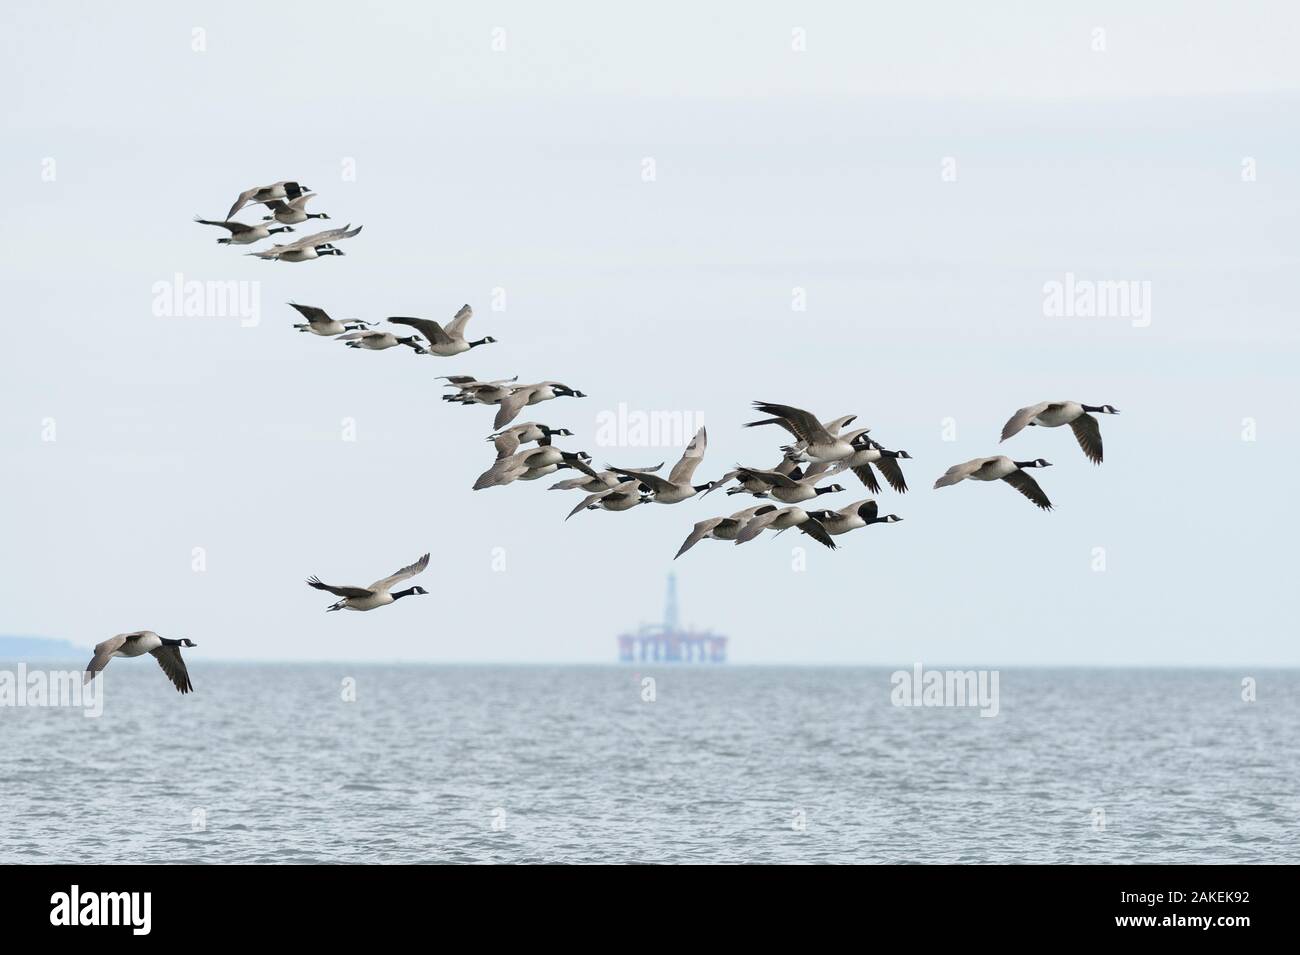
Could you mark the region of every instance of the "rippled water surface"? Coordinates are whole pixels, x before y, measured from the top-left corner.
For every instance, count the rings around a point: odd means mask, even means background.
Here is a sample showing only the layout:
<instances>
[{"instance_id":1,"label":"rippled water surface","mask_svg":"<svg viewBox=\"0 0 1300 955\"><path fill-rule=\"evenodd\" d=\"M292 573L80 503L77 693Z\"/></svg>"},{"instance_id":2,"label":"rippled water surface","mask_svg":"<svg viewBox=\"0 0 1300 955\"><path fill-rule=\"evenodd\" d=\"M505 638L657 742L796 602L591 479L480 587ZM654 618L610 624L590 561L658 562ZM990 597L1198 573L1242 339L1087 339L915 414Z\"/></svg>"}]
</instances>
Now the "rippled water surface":
<instances>
[{"instance_id":1,"label":"rippled water surface","mask_svg":"<svg viewBox=\"0 0 1300 955\"><path fill-rule=\"evenodd\" d=\"M104 714L93 720L72 709L0 708L0 862L1292 862L1300 860L1300 672L1002 670L999 715L982 719L974 709L891 706L889 670L789 668L487 667L191 664L196 693L181 698L150 660L116 660L106 673ZM1242 677L1258 680L1258 701L1242 702ZM355 702L341 699L348 677L355 679ZM646 676L655 679L653 702L642 700Z\"/></svg>"}]
</instances>

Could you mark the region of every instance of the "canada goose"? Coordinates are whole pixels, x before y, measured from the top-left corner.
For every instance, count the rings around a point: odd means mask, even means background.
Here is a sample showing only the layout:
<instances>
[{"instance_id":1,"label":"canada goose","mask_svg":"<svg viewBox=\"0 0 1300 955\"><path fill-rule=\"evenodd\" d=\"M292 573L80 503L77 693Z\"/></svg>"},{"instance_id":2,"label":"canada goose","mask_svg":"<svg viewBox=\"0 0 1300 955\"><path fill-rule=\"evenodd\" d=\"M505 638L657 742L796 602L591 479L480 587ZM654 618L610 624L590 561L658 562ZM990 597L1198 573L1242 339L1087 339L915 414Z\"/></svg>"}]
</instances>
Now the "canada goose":
<instances>
[{"instance_id":1,"label":"canada goose","mask_svg":"<svg viewBox=\"0 0 1300 955\"><path fill-rule=\"evenodd\" d=\"M349 319L342 321L332 319L324 310L317 307L289 302L290 306L296 310L306 319L306 323L296 324L293 327L301 332L309 332L316 335L330 337L367 328L374 324L355 319Z\"/></svg>"},{"instance_id":2,"label":"canada goose","mask_svg":"<svg viewBox=\"0 0 1300 955\"><path fill-rule=\"evenodd\" d=\"M508 395L497 402L499 408L494 420L494 428L499 430L509 424L525 406L564 396L580 398L587 396L583 393L558 382L546 381L512 389Z\"/></svg>"},{"instance_id":3,"label":"canada goose","mask_svg":"<svg viewBox=\"0 0 1300 955\"><path fill-rule=\"evenodd\" d=\"M280 181L266 186L254 187L241 193L229 211L227 217L229 219L248 203L266 203L270 200L285 199L297 199L305 193L311 192L310 188L293 181Z\"/></svg>"},{"instance_id":4,"label":"canada goose","mask_svg":"<svg viewBox=\"0 0 1300 955\"><path fill-rule=\"evenodd\" d=\"M494 443L498 458L504 458L516 452L521 444L532 442L549 443L551 438L557 436L572 436L572 432L567 429L552 429L545 425L530 422L513 426L490 436L486 440Z\"/></svg>"},{"instance_id":5,"label":"canada goose","mask_svg":"<svg viewBox=\"0 0 1300 955\"><path fill-rule=\"evenodd\" d=\"M363 229L362 225L352 229L349 225L339 229L332 229L306 236L291 243L275 245L268 249L246 254L265 259L294 262L307 261L330 255L339 256L345 255L342 251L333 246L334 241L354 237Z\"/></svg>"},{"instance_id":6,"label":"canada goose","mask_svg":"<svg viewBox=\"0 0 1300 955\"><path fill-rule=\"evenodd\" d=\"M320 246L309 246L298 248L290 248L278 245L266 250L246 254L269 260L292 262L308 261L329 256L341 256L346 255L343 251L327 244Z\"/></svg>"},{"instance_id":7,"label":"canada goose","mask_svg":"<svg viewBox=\"0 0 1300 955\"><path fill-rule=\"evenodd\" d=\"M755 472L742 467L737 467L712 482L708 491L704 492L705 496L734 479L739 482L737 486L727 490L728 496L740 493L762 494L771 488L771 484L755 476ZM768 469L782 474L789 475L797 471L800 461L786 454L775 468ZM808 473L813 473L814 468L820 473L828 468L829 464L810 465Z\"/></svg>"},{"instance_id":8,"label":"canada goose","mask_svg":"<svg viewBox=\"0 0 1300 955\"><path fill-rule=\"evenodd\" d=\"M692 438L678 462L674 465L667 479L648 472L631 469L609 468L616 473L638 480L654 494L653 502L663 504L672 504L687 500L702 491L706 491L712 486L711 482L696 486L691 483L694 474L702 460L707 446L706 428L701 427Z\"/></svg>"},{"instance_id":9,"label":"canada goose","mask_svg":"<svg viewBox=\"0 0 1300 955\"><path fill-rule=\"evenodd\" d=\"M794 407L764 402L755 402L753 407L776 418L747 423L745 427L754 427L774 423L779 424L795 436L800 442L789 451L797 460L813 462L831 462L850 457L860 447L865 446L866 429L860 430L858 438L848 440L831 434L811 413Z\"/></svg>"},{"instance_id":10,"label":"canada goose","mask_svg":"<svg viewBox=\"0 0 1300 955\"><path fill-rule=\"evenodd\" d=\"M324 584L315 575L307 579L308 585L316 589L328 591L342 598L326 609L332 611L344 609L367 611L390 604L406 596L428 594L426 590L417 585L395 593L389 593L393 585L423 572L428 566L430 554L426 553L418 561L401 569L388 577L379 580L365 588L344 586L338 587Z\"/></svg>"},{"instance_id":11,"label":"canada goose","mask_svg":"<svg viewBox=\"0 0 1300 955\"><path fill-rule=\"evenodd\" d=\"M371 330L367 331L356 331L339 336L336 340L345 342L348 347L369 350L383 350L402 345L410 346L417 354L423 354L424 350L415 336L399 337L387 332Z\"/></svg>"},{"instance_id":12,"label":"canada goose","mask_svg":"<svg viewBox=\"0 0 1300 955\"><path fill-rule=\"evenodd\" d=\"M1103 446L1098 422L1091 414L1119 414L1118 410L1110 405L1092 406L1073 401L1041 402L1021 409L1007 421L1002 431L1001 442L1019 433L1025 426L1054 427L1069 424L1079 445L1087 457L1095 464L1101 464L1103 459Z\"/></svg>"},{"instance_id":13,"label":"canada goose","mask_svg":"<svg viewBox=\"0 0 1300 955\"><path fill-rule=\"evenodd\" d=\"M594 510L599 509L610 511L625 511L640 504L649 503L650 496L642 490L642 486L638 480L626 480L612 487L591 493L569 512L565 519L566 521L584 509Z\"/></svg>"},{"instance_id":14,"label":"canada goose","mask_svg":"<svg viewBox=\"0 0 1300 955\"><path fill-rule=\"evenodd\" d=\"M622 475L612 470L599 471L594 477L583 476L560 481L550 486L549 490L567 490L580 489L592 493L612 488L628 479ZM657 471L663 467L663 462L647 468L633 469L637 473L643 475Z\"/></svg>"},{"instance_id":15,"label":"canada goose","mask_svg":"<svg viewBox=\"0 0 1300 955\"><path fill-rule=\"evenodd\" d=\"M777 510L775 505L768 504L755 506L735 513L727 517L716 517L697 522L675 556L674 560L690 549L703 539L734 540L749 520L756 515L764 514Z\"/></svg>"},{"instance_id":16,"label":"canada goose","mask_svg":"<svg viewBox=\"0 0 1300 955\"><path fill-rule=\"evenodd\" d=\"M1016 462L1005 456L993 456L976 459L950 467L934 484L935 489L952 485L967 479L983 481L1004 480L1043 510L1051 511L1052 504L1038 483L1022 469L1029 468L1042 468L1051 466L1049 462L1041 458L1032 461Z\"/></svg>"},{"instance_id":17,"label":"canada goose","mask_svg":"<svg viewBox=\"0 0 1300 955\"><path fill-rule=\"evenodd\" d=\"M750 541L767 529L782 531L794 526L831 550L838 548L821 522L799 507L792 506L778 510L772 510L755 516L745 523L735 539L736 545Z\"/></svg>"},{"instance_id":18,"label":"canada goose","mask_svg":"<svg viewBox=\"0 0 1300 955\"><path fill-rule=\"evenodd\" d=\"M908 488L899 463L899 459L911 459L911 454L902 450L894 451L888 450L874 440L867 438L865 444L849 458L838 462L834 466L833 473L838 473L843 470L852 470L866 488L875 494L880 492L880 486L872 467L872 463L878 467L890 486L898 493L906 493Z\"/></svg>"},{"instance_id":19,"label":"canada goose","mask_svg":"<svg viewBox=\"0 0 1300 955\"><path fill-rule=\"evenodd\" d=\"M495 343L497 339L487 336L475 341L468 341L464 335L465 326L472 315L472 310L467 303L456 314L445 328L436 321L418 318L400 317L391 317L386 320L392 323L406 325L419 331L429 341L425 348L427 353L442 357L450 357L484 344Z\"/></svg>"},{"instance_id":20,"label":"canada goose","mask_svg":"<svg viewBox=\"0 0 1300 955\"><path fill-rule=\"evenodd\" d=\"M287 202L277 199L268 200L265 204L273 214L263 217L263 221L276 221L288 224L297 224L312 219L327 220L331 217L324 213L306 213L305 206L310 199L315 197L316 193L306 193Z\"/></svg>"},{"instance_id":21,"label":"canada goose","mask_svg":"<svg viewBox=\"0 0 1300 955\"><path fill-rule=\"evenodd\" d=\"M737 465L737 476L741 483L739 487L728 490L728 494L737 493L757 485L761 490L749 491L757 497L771 497L786 504L796 504L810 500L822 494L842 492L844 488L838 483L816 488L815 484L827 475L822 471L815 471L806 475L796 469L787 474L780 471L766 471L747 468Z\"/></svg>"},{"instance_id":22,"label":"canada goose","mask_svg":"<svg viewBox=\"0 0 1300 955\"><path fill-rule=\"evenodd\" d=\"M449 383L444 386L458 389L457 393L442 396L444 401L466 404L498 404L510 394L518 377L488 381L478 381L472 376L440 376Z\"/></svg>"},{"instance_id":23,"label":"canada goose","mask_svg":"<svg viewBox=\"0 0 1300 955\"><path fill-rule=\"evenodd\" d=\"M195 215L194 222L224 228L230 232L229 236L216 239L218 244L252 244L273 234L294 232L295 230L288 226L271 228L261 223L249 224L233 221L205 220Z\"/></svg>"},{"instance_id":24,"label":"canada goose","mask_svg":"<svg viewBox=\"0 0 1300 955\"><path fill-rule=\"evenodd\" d=\"M590 455L583 452L569 453L548 444L521 451L507 457L497 459L491 468L481 474L473 486L473 491L508 484L535 470L541 471L526 478L531 480L552 472L562 465L576 469L594 479L596 472L589 467Z\"/></svg>"},{"instance_id":25,"label":"canada goose","mask_svg":"<svg viewBox=\"0 0 1300 955\"><path fill-rule=\"evenodd\" d=\"M903 520L899 516L892 514L881 517L878 513L878 503L872 499L865 499L835 511L825 510L808 512L811 517L819 521L830 535L836 536L846 533L851 530L876 523L894 523Z\"/></svg>"},{"instance_id":26,"label":"canada goose","mask_svg":"<svg viewBox=\"0 0 1300 955\"><path fill-rule=\"evenodd\" d=\"M177 639L164 638L152 631L147 630L116 635L96 645L92 659L86 668L83 683L89 683L98 673L104 669L113 657L135 657L148 653L153 655L166 675L182 694L191 692L193 688L181 652L182 647L194 647L198 645L187 638Z\"/></svg>"}]
</instances>

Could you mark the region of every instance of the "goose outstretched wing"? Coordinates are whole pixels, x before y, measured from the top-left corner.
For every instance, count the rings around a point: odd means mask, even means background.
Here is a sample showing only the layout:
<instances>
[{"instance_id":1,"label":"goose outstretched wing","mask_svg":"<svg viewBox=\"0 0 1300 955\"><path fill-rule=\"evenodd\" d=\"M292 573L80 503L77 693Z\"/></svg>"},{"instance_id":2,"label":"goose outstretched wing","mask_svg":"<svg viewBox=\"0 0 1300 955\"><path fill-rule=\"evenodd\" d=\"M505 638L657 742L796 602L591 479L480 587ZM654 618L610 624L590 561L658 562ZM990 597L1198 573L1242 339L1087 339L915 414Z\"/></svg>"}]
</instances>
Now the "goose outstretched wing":
<instances>
[{"instance_id":1,"label":"goose outstretched wing","mask_svg":"<svg viewBox=\"0 0 1300 955\"><path fill-rule=\"evenodd\" d=\"M453 343L453 339L437 321L425 319L408 317L388 317L387 322L412 327L421 333L433 345L448 345Z\"/></svg>"},{"instance_id":2,"label":"goose outstretched wing","mask_svg":"<svg viewBox=\"0 0 1300 955\"><path fill-rule=\"evenodd\" d=\"M1080 447L1088 458L1095 464L1101 464L1103 459L1103 448L1098 420L1085 412L1070 422L1070 426Z\"/></svg>"},{"instance_id":3,"label":"goose outstretched wing","mask_svg":"<svg viewBox=\"0 0 1300 955\"><path fill-rule=\"evenodd\" d=\"M465 328L473 313L471 308L468 304L464 304L458 311L446 327L447 333L453 337L463 337Z\"/></svg>"},{"instance_id":4,"label":"goose outstretched wing","mask_svg":"<svg viewBox=\"0 0 1300 955\"><path fill-rule=\"evenodd\" d=\"M370 590L376 592L386 590L395 584L418 574L425 570L429 564L430 554L426 553L415 562L402 568L389 576L375 582L371 585Z\"/></svg>"},{"instance_id":5,"label":"goose outstretched wing","mask_svg":"<svg viewBox=\"0 0 1300 955\"><path fill-rule=\"evenodd\" d=\"M182 695L193 690L186 666L178 646L161 646L149 652L157 659L161 668Z\"/></svg>"},{"instance_id":6,"label":"goose outstretched wing","mask_svg":"<svg viewBox=\"0 0 1300 955\"><path fill-rule=\"evenodd\" d=\"M1049 512L1053 506L1043 490L1034 478L1022 470L1017 469L1002 479L1012 486L1040 508Z\"/></svg>"},{"instance_id":7,"label":"goose outstretched wing","mask_svg":"<svg viewBox=\"0 0 1300 955\"><path fill-rule=\"evenodd\" d=\"M1034 418L1051 408L1056 403L1050 402L1041 402L1036 404L1019 409L1005 424L1002 430L1000 441L1004 441L1023 430Z\"/></svg>"},{"instance_id":8,"label":"goose outstretched wing","mask_svg":"<svg viewBox=\"0 0 1300 955\"><path fill-rule=\"evenodd\" d=\"M673 467L669 475L669 481L675 484L684 484L691 481L695 472L702 460L707 446L707 436L705 428L701 427L693 437L679 460Z\"/></svg>"},{"instance_id":9,"label":"goose outstretched wing","mask_svg":"<svg viewBox=\"0 0 1300 955\"><path fill-rule=\"evenodd\" d=\"M83 682L89 682L98 672L102 671L111 659L114 653L122 647L128 639L139 636L144 632L118 634L100 643L95 646L92 659L87 665Z\"/></svg>"}]
</instances>

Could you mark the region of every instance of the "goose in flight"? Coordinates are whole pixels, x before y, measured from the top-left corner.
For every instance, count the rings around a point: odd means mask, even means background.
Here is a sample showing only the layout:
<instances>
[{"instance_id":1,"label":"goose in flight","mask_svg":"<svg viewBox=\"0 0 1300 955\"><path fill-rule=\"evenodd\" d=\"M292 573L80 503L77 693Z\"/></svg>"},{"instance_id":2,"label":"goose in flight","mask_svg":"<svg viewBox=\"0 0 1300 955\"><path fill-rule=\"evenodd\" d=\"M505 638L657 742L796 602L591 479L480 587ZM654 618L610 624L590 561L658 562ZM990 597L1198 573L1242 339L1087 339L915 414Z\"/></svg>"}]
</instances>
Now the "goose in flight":
<instances>
[{"instance_id":1,"label":"goose in flight","mask_svg":"<svg viewBox=\"0 0 1300 955\"><path fill-rule=\"evenodd\" d=\"M707 444L706 428L701 427L692 438L678 462L674 465L666 479L650 472L634 469L622 469L610 466L610 470L625 477L637 480L654 494L653 502L663 504L674 504L688 499L701 492L711 488L711 482L696 486L692 484L692 478L703 458Z\"/></svg>"},{"instance_id":2,"label":"goose in flight","mask_svg":"<svg viewBox=\"0 0 1300 955\"><path fill-rule=\"evenodd\" d=\"M747 423L746 428L776 423L794 435L798 443L787 452L797 460L811 462L832 462L851 457L859 448L865 446L867 429L861 429L856 438L848 439L833 434L809 412L789 406L764 402L755 402L754 407L766 414L774 416L768 419Z\"/></svg>"},{"instance_id":3,"label":"goose in flight","mask_svg":"<svg viewBox=\"0 0 1300 955\"><path fill-rule=\"evenodd\" d=\"M307 246L299 248L292 248L282 245L276 245L269 249L245 254L268 260L295 262L308 261L329 256L342 256L346 253L330 244L326 243L318 246Z\"/></svg>"},{"instance_id":4,"label":"goose in flight","mask_svg":"<svg viewBox=\"0 0 1300 955\"><path fill-rule=\"evenodd\" d=\"M902 518L894 514L879 516L877 502L870 498L849 505L836 511L825 510L809 512L810 516L820 522L828 533L834 536L840 535L854 529L877 523L891 523L900 522Z\"/></svg>"},{"instance_id":5,"label":"goose in flight","mask_svg":"<svg viewBox=\"0 0 1300 955\"><path fill-rule=\"evenodd\" d=\"M296 199L311 191L309 187L305 187L294 181L280 181L269 185L250 188L240 194L228 213L227 218L231 218L248 203L265 204L272 200Z\"/></svg>"},{"instance_id":6,"label":"goose in flight","mask_svg":"<svg viewBox=\"0 0 1300 955\"><path fill-rule=\"evenodd\" d=\"M735 539L736 545L747 542L760 535L762 531L770 529L780 531L795 527L815 540L832 550L837 548L825 526L820 521L798 506L792 506L787 508L769 510L750 519L741 529Z\"/></svg>"},{"instance_id":7,"label":"goose in flight","mask_svg":"<svg viewBox=\"0 0 1300 955\"><path fill-rule=\"evenodd\" d=\"M390 323L406 325L419 331L427 340L428 344L424 346L427 353L442 357L448 357L460 354L480 345L497 342L489 335L475 341L465 339L464 331L467 323L472 316L472 308L467 304L462 306L445 328L436 321L418 318L402 317L391 317L387 319Z\"/></svg>"},{"instance_id":8,"label":"goose in flight","mask_svg":"<svg viewBox=\"0 0 1300 955\"><path fill-rule=\"evenodd\" d=\"M518 386L512 389L507 396L493 403L498 404L498 411L494 420L494 428L499 430L509 424L520 412L524 407L560 397L585 398L585 394L559 382L547 381L530 385Z\"/></svg>"},{"instance_id":9,"label":"goose in flight","mask_svg":"<svg viewBox=\"0 0 1300 955\"><path fill-rule=\"evenodd\" d=\"M696 523L674 557L674 561L702 540L707 539L734 541L744 527L753 517L778 510L775 505L768 504L755 506L735 513L729 516L706 519Z\"/></svg>"},{"instance_id":10,"label":"goose in flight","mask_svg":"<svg viewBox=\"0 0 1300 955\"><path fill-rule=\"evenodd\" d=\"M1052 465L1042 458L1031 461L1017 462L1006 456L981 457L951 467L933 484L936 489L956 484L967 479L982 481L1004 480L1040 508L1049 512L1052 508L1052 504L1038 483L1023 469L1032 468L1044 468Z\"/></svg>"},{"instance_id":11,"label":"goose in flight","mask_svg":"<svg viewBox=\"0 0 1300 955\"><path fill-rule=\"evenodd\" d=\"M771 484L754 476L758 472L738 466L712 482L709 490L705 492L705 496L720 487L733 480L739 481L736 487L728 488L726 492L729 496L740 493L764 494L770 489ZM776 467L767 470L775 471L781 474L790 475L797 471L800 463L793 457L785 455ZM813 464L804 475L824 472L830 464Z\"/></svg>"},{"instance_id":12,"label":"goose in flight","mask_svg":"<svg viewBox=\"0 0 1300 955\"><path fill-rule=\"evenodd\" d=\"M515 453L521 444L536 442L540 444L549 444L552 437L559 436L572 436L572 432L567 429L551 429L546 425L529 422L523 424L515 425L489 436L486 440L493 442L499 459L507 457Z\"/></svg>"},{"instance_id":13,"label":"goose in flight","mask_svg":"<svg viewBox=\"0 0 1300 955\"><path fill-rule=\"evenodd\" d=\"M508 484L518 479L533 480L562 467L573 468L594 479L597 473L589 467L590 455L583 452L571 453L547 444L536 448L526 449L509 456L497 459L493 466L479 476L472 489L477 490Z\"/></svg>"},{"instance_id":14,"label":"goose in flight","mask_svg":"<svg viewBox=\"0 0 1300 955\"><path fill-rule=\"evenodd\" d=\"M902 450L894 451L888 450L872 439L866 437L865 444L849 458L835 463L832 474L845 470L852 470L866 488L874 494L880 493L880 486L872 467L874 463L884 476L889 485L898 493L906 493L908 488L899 463L899 459L911 459L912 455Z\"/></svg>"},{"instance_id":15,"label":"goose in flight","mask_svg":"<svg viewBox=\"0 0 1300 955\"><path fill-rule=\"evenodd\" d=\"M579 489L592 493L610 489L627 480L623 475L611 470L604 470L599 472L593 477L582 476L560 481L550 486L549 490L566 490ZM663 462L647 468L629 469L629 473L636 473L642 475L655 472L663 467Z\"/></svg>"},{"instance_id":16,"label":"goose in flight","mask_svg":"<svg viewBox=\"0 0 1300 955\"><path fill-rule=\"evenodd\" d=\"M385 578L379 580L364 588L347 586L336 587L323 583L315 575L307 579L308 585L316 589L328 591L342 599L328 607L327 611L346 609L358 611L367 611L390 604L406 596L428 594L426 590L416 585L402 591L390 592L393 586L424 571L428 566L430 554L426 553L420 559Z\"/></svg>"},{"instance_id":17,"label":"goose in flight","mask_svg":"<svg viewBox=\"0 0 1300 955\"><path fill-rule=\"evenodd\" d=\"M341 321L331 318L324 310L317 307L289 302L288 304L300 313L306 321L292 326L301 332L308 332L316 335L330 337L340 335L346 332L355 332L370 327L374 324L355 319Z\"/></svg>"},{"instance_id":18,"label":"goose in flight","mask_svg":"<svg viewBox=\"0 0 1300 955\"><path fill-rule=\"evenodd\" d=\"M1020 409L1005 423L1000 440L1004 441L1018 433L1027 426L1056 427L1069 424L1077 442L1087 458L1095 464L1101 464L1103 459L1103 447L1098 420L1092 414L1119 414L1118 410L1110 405L1092 406L1073 401L1058 401L1054 402L1043 402Z\"/></svg>"},{"instance_id":19,"label":"goose in flight","mask_svg":"<svg viewBox=\"0 0 1300 955\"><path fill-rule=\"evenodd\" d=\"M178 639L165 638L152 631L148 630L116 635L94 646L93 658L86 668L83 682L88 683L105 668L113 657L135 657L148 653L153 655L166 675L182 694L191 692L193 688L181 652L181 648L197 647L195 643L186 638Z\"/></svg>"},{"instance_id":20,"label":"goose in flight","mask_svg":"<svg viewBox=\"0 0 1300 955\"><path fill-rule=\"evenodd\" d=\"M268 249L246 254L265 259L294 262L307 261L330 255L343 256L343 252L335 247L332 243L341 239L354 237L363 229L362 225L351 229L350 224L342 228L331 229L309 235L288 244L277 244Z\"/></svg>"},{"instance_id":21,"label":"goose in flight","mask_svg":"<svg viewBox=\"0 0 1300 955\"><path fill-rule=\"evenodd\" d=\"M277 199L268 200L265 204L272 214L263 217L263 221L276 221L287 224L297 224L313 219L327 220L331 217L324 213L308 213L305 209L306 204L310 199L315 197L316 193L306 193L287 202Z\"/></svg>"},{"instance_id":22,"label":"goose in flight","mask_svg":"<svg viewBox=\"0 0 1300 955\"><path fill-rule=\"evenodd\" d=\"M277 233L291 233L296 231L288 226L284 226L271 228L262 223L248 224L235 221L205 220L195 215L194 221L200 224L215 226L227 229L230 235L216 240L218 244L233 244L242 245L251 244Z\"/></svg>"},{"instance_id":23,"label":"goose in flight","mask_svg":"<svg viewBox=\"0 0 1300 955\"><path fill-rule=\"evenodd\" d=\"M757 497L770 497L786 504L802 503L823 494L842 492L844 488L839 483L816 488L816 483L825 477L824 468L817 470L810 469L807 475L796 468L787 474L778 470L766 471L738 466L736 473L740 486L728 490L728 495L756 486L761 490L749 491Z\"/></svg>"},{"instance_id":24,"label":"goose in flight","mask_svg":"<svg viewBox=\"0 0 1300 955\"><path fill-rule=\"evenodd\" d=\"M442 396L444 401L466 404L498 404L508 396L515 386L518 377L488 381L479 381L472 376L444 376L441 378L449 383L443 387L457 388L458 392Z\"/></svg>"},{"instance_id":25,"label":"goose in flight","mask_svg":"<svg viewBox=\"0 0 1300 955\"><path fill-rule=\"evenodd\" d=\"M626 480L612 487L594 492L586 496L566 517L566 521L582 510L626 511L640 504L648 503L651 499L638 480Z\"/></svg>"},{"instance_id":26,"label":"goose in flight","mask_svg":"<svg viewBox=\"0 0 1300 955\"><path fill-rule=\"evenodd\" d=\"M352 332L338 336L336 340L345 342L348 347L369 350L384 350L401 345L409 346L418 354L423 354L424 350L415 336L400 337L388 332L367 330Z\"/></svg>"}]
</instances>

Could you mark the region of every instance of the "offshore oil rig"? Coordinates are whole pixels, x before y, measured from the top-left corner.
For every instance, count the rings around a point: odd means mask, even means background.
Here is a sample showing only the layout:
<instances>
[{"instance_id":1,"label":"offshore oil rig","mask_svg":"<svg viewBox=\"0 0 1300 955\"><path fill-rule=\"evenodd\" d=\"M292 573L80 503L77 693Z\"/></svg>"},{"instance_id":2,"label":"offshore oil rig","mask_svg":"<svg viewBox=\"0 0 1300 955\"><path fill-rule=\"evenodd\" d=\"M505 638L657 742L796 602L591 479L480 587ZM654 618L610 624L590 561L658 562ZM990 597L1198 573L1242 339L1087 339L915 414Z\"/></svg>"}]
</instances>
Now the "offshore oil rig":
<instances>
[{"instance_id":1,"label":"offshore oil rig","mask_svg":"<svg viewBox=\"0 0 1300 955\"><path fill-rule=\"evenodd\" d=\"M708 631L685 630L680 627L679 620L675 576L670 574L667 580L667 591L663 623L642 625L636 632L623 634L618 637L619 662L627 663L642 661L668 663L725 663L728 638Z\"/></svg>"}]
</instances>

